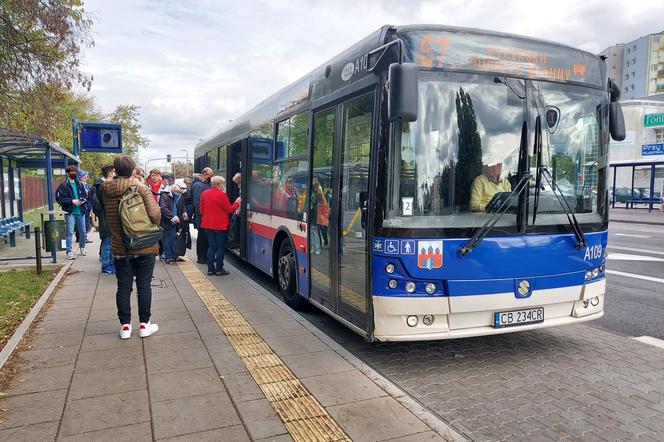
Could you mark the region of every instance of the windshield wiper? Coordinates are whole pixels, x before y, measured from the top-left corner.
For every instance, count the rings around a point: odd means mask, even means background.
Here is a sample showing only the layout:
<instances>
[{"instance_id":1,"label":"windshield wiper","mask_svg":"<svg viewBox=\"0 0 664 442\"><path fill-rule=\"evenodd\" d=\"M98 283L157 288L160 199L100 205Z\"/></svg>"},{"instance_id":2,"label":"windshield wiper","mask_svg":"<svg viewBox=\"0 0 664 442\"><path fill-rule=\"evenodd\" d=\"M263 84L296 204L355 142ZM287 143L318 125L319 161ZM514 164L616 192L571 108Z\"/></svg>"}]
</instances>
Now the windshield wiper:
<instances>
[{"instance_id":1,"label":"windshield wiper","mask_svg":"<svg viewBox=\"0 0 664 442\"><path fill-rule=\"evenodd\" d=\"M576 248L579 249L586 246L585 236L567 200L561 190L556 185L547 167L542 165L542 175L548 183L564 211L575 236L577 241Z\"/></svg>"},{"instance_id":2,"label":"windshield wiper","mask_svg":"<svg viewBox=\"0 0 664 442\"><path fill-rule=\"evenodd\" d=\"M543 168L542 161L542 141L541 118L538 114L536 118L534 144L534 153L536 157L536 166L535 189L532 224L535 224L537 215L541 186L542 172Z\"/></svg>"},{"instance_id":3,"label":"windshield wiper","mask_svg":"<svg viewBox=\"0 0 664 442\"><path fill-rule=\"evenodd\" d=\"M462 256L469 254L476 247L477 247L502 216L511 206L512 197L515 195L521 196L528 187L528 183L532 175L524 169L527 161L527 122L523 121L519 153L519 180L514 188L502 202L497 209L482 226L475 231L472 237L465 242L457 249L459 254ZM520 226L523 219L523 212L522 211L523 201L520 196L517 214L517 220Z\"/></svg>"}]
</instances>

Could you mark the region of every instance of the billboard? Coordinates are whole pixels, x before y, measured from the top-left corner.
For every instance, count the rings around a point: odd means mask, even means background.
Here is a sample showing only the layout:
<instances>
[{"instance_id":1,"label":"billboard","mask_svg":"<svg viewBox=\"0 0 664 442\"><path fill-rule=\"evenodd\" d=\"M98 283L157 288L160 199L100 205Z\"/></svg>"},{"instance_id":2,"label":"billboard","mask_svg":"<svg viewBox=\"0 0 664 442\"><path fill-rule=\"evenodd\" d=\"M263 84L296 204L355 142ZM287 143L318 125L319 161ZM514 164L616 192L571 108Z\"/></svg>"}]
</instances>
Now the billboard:
<instances>
[{"instance_id":1,"label":"billboard","mask_svg":"<svg viewBox=\"0 0 664 442\"><path fill-rule=\"evenodd\" d=\"M117 124L97 123L79 123L80 149L83 152L99 152L122 153L122 134L121 125Z\"/></svg>"}]
</instances>

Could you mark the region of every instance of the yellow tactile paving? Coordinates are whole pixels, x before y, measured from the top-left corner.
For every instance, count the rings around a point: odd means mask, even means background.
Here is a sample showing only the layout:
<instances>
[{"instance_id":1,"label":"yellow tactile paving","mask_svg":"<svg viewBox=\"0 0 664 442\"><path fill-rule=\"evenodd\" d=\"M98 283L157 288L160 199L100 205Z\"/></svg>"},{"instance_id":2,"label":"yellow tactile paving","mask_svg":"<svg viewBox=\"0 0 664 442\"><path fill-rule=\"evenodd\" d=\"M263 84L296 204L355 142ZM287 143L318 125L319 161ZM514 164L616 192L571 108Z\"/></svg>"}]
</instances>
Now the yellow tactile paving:
<instances>
[{"instance_id":1,"label":"yellow tactile paving","mask_svg":"<svg viewBox=\"0 0 664 442\"><path fill-rule=\"evenodd\" d=\"M308 392L304 386L235 308L189 260L178 264L181 270L215 319L254 379L284 424L295 441L351 441L349 437L329 415L322 405Z\"/></svg>"}]
</instances>

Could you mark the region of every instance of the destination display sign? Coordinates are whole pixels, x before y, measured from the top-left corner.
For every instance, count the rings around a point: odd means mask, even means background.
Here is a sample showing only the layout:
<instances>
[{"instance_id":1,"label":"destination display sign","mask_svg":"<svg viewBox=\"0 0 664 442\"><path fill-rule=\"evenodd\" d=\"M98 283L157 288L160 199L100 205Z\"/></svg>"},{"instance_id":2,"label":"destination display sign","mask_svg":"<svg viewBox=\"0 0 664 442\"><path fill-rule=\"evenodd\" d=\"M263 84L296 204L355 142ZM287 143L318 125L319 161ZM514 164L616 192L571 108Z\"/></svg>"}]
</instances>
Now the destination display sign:
<instances>
[{"instance_id":1,"label":"destination display sign","mask_svg":"<svg viewBox=\"0 0 664 442\"><path fill-rule=\"evenodd\" d=\"M582 51L551 44L539 43L515 38L479 35L466 32L434 31L413 31L403 35L407 54L422 68L449 70L464 70L488 72L510 76L538 79L584 83L599 87L605 87L604 80L603 65L600 59Z\"/></svg>"},{"instance_id":2,"label":"destination display sign","mask_svg":"<svg viewBox=\"0 0 664 442\"><path fill-rule=\"evenodd\" d=\"M79 123L80 135L80 144L82 152L99 152L122 153L122 141L121 126L117 124L97 123Z\"/></svg>"}]
</instances>

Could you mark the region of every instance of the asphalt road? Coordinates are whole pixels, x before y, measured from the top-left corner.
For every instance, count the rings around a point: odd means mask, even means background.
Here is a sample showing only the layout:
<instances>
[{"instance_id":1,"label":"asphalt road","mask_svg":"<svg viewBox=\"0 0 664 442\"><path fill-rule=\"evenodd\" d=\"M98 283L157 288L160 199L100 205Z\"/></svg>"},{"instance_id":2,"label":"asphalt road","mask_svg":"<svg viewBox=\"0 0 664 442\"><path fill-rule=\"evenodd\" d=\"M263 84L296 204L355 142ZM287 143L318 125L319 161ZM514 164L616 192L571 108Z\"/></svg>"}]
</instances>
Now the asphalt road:
<instances>
[{"instance_id":1,"label":"asphalt road","mask_svg":"<svg viewBox=\"0 0 664 442\"><path fill-rule=\"evenodd\" d=\"M650 336L664 340L664 226L611 222L609 230L607 269L607 292L605 306L605 316L601 319L587 324L591 326L633 337ZM654 279L643 279L638 276Z\"/></svg>"}]
</instances>

